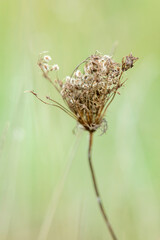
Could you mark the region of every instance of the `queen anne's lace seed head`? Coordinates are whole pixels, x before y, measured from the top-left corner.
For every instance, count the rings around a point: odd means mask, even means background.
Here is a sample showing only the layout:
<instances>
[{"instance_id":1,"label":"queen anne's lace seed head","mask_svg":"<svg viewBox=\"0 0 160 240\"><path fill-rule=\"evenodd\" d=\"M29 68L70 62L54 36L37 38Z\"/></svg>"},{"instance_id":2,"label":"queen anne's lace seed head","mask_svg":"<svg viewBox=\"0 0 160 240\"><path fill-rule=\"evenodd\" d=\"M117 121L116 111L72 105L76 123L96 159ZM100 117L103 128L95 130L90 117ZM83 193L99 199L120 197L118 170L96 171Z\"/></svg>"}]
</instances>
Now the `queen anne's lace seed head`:
<instances>
[{"instance_id":1,"label":"queen anne's lace seed head","mask_svg":"<svg viewBox=\"0 0 160 240\"><path fill-rule=\"evenodd\" d=\"M104 134L107 129L107 123L104 117L109 106L117 93L120 94L118 90L123 86L125 82L122 78L123 73L129 69L132 68L135 62L138 58L135 57L131 54L123 58L121 63L118 63L113 60L111 56L100 54L98 51L96 54L92 55L85 60L77 66L70 76L67 76L64 82L58 78L58 74L56 74L57 78L54 83L50 77L50 72L59 70L59 66L57 64L51 65L53 66L47 64L51 59L48 55L42 56L42 53L39 59L38 64L42 71L44 76L56 89L61 95L64 101L69 109L66 108L58 102L51 98L46 96L47 101L40 98L38 96L34 91L29 91L42 102L48 105L54 106L62 110L77 121L79 126L89 132L89 140L88 157L92 178L94 185L95 190L97 194L97 198L99 205L101 209L101 212L105 219L105 222L113 239L116 240L117 238L108 220L104 209L102 205L92 165L91 153L93 138L93 134L99 127ZM81 71L79 70L82 64L85 64Z\"/></svg>"},{"instance_id":2,"label":"queen anne's lace seed head","mask_svg":"<svg viewBox=\"0 0 160 240\"><path fill-rule=\"evenodd\" d=\"M97 130L97 128L102 127L106 129L104 117L108 107L114 98L117 92L119 95L118 89L122 87L125 81L122 81L122 76L124 72L133 67L134 63L138 59L131 54L123 58L121 63L118 63L113 60L111 56L99 54L92 55L82 62L84 65L82 70L80 71L79 66L80 68L81 64L78 65L72 75L66 77L65 81L55 80L59 87L56 87L70 110L65 110L81 124L87 131L93 132ZM48 75L50 71L55 71L59 70L59 66L55 63L53 66L49 66L48 63L51 59L48 55L39 59L38 64L42 70L46 74L44 75L51 83L51 80Z\"/></svg>"},{"instance_id":3,"label":"queen anne's lace seed head","mask_svg":"<svg viewBox=\"0 0 160 240\"><path fill-rule=\"evenodd\" d=\"M113 60L111 56L106 55L96 54L87 59L84 66L83 70L83 74L78 70L75 71L74 76L74 81L73 79L69 82L63 84L63 91L62 96L65 101L68 105L70 109L76 116L79 123L83 125L86 130L91 131L95 131L102 123L106 109L107 104L115 95L117 91L123 84L121 80L121 77L124 71L125 71L132 67L132 63L138 58L134 58L131 54L124 59L124 63L118 63ZM74 99L74 104L71 104Z\"/></svg>"}]
</instances>

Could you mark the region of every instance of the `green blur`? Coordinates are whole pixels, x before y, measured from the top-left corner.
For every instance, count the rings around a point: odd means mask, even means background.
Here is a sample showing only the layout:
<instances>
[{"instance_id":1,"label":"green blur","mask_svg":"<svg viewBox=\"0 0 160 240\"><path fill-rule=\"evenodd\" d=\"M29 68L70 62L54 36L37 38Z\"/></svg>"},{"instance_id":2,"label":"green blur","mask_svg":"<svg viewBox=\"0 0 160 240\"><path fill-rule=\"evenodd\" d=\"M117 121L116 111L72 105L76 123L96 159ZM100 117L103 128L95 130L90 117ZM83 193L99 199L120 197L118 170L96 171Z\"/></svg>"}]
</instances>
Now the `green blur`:
<instances>
[{"instance_id":1,"label":"green blur","mask_svg":"<svg viewBox=\"0 0 160 240\"><path fill-rule=\"evenodd\" d=\"M115 60L119 61L131 52L139 59L134 68L127 72L128 82L111 105L107 114L108 132L101 137L99 133L95 134L93 144L93 161L100 190L105 207L119 240L160 240L160 108L160 73L159 69L160 55L160 33L159 29L160 21L160 0L137 0L133 1L119 0L65 0L0 0L0 134L0 240L110 240L109 235L99 210L92 184L87 159L88 136L86 132L78 131L76 135L71 132L77 124L63 112L53 107L44 105L29 93L23 94L25 90L35 90L43 99L47 94L62 103L61 99L54 88L43 78L40 70L37 65L38 54L46 49L53 58L53 63L57 63L60 67L59 75L61 79L70 74L79 63L97 50L105 54L110 54L113 47L117 45L114 56Z\"/></svg>"}]
</instances>

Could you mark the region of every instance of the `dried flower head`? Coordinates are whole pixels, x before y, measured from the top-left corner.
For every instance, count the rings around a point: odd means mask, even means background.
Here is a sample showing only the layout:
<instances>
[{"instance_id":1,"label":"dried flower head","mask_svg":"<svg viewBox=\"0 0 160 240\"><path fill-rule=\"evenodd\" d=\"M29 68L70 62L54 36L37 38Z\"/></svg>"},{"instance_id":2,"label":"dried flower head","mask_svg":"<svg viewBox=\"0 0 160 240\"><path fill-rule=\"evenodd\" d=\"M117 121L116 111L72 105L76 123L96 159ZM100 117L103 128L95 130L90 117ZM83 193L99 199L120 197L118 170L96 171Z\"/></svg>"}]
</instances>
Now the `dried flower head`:
<instances>
[{"instance_id":1,"label":"dried flower head","mask_svg":"<svg viewBox=\"0 0 160 240\"><path fill-rule=\"evenodd\" d=\"M61 95L68 108L66 108L56 101L47 96L46 99L51 102L47 102L39 98L37 94L33 91L29 91L33 94L41 101L46 104L50 105L55 106L61 109L77 121L83 128L89 132L89 138L88 159L93 183L96 195L101 212L107 227L113 240L117 240L118 239L115 234L109 220L104 208L99 191L92 163L91 156L91 152L93 140L93 134L98 128L102 129L102 132L105 132L107 128L105 117L106 111L116 95L116 94L120 94L118 90L124 85L125 81L122 77L123 77L124 72L133 67L138 58L135 57L131 54L123 58L121 63L118 63L113 60L111 56L105 55L98 53L92 55L82 62L76 67L71 75L66 77L64 81L59 80L58 75L59 66L57 64L49 65L50 60L51 62L51 57L47 55L43 56L43 52L38 60L38 64L42 71L44 76L56 89ZM56 80L53 82L48 74L52 71L55 71L56 75Z\"/></svg>"},{"instance_id":2,"label":"dried flower head","mask_svg":"<svg viewBox=\"0 0 160 240\"><path fill-rule=\"evenodd\" d=\"M47 97L48 101L49 100L55 104L47 103L48 104L56 106L60 108L74 118L85 129L90 132L94 132L99 128L103 126L104 131L106 128L104 118L107 110L110 104L113 100L118 91L125 83L122 78L124 72L133 67L138 58L135 57L131 54L123 58L121 63L118 63L113 60L111 56L95 53L97 54L92 55L85 60L77 66L71 75L66 77L65 81L58 80L58 76L54 83L49 76L49 71L58 71L60 67L56 64L50 66L47 62L51 61L51 57L47 55L43 56L41 54L38 63L38 64L42 71L44 77L50 81L56 88L61 95L64 101L67 105L69 109L66 108L51 98ZM37 94L32 91L32 92L37 98Z\"/></svg>"}]
</instances>

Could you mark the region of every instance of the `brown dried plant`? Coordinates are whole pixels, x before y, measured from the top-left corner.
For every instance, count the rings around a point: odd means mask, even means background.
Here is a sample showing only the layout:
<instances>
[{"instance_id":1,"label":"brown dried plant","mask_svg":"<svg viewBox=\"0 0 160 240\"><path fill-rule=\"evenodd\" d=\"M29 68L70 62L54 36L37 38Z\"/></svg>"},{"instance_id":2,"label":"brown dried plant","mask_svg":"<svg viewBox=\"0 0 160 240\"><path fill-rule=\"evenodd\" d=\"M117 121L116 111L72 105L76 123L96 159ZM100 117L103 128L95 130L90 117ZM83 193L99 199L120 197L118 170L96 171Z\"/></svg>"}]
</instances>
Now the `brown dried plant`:
<instances>
[{"instance_id":1,"label":"brown dried plant","mask_svg":"<svg viewBox=\"0 0 160 240\"><path fill-rule=\"evenodd\" d=\"M109 221L102 202L96 180L91 158L91 153L93 138L93 134L97 129L101 128L104 133L107 128L105 117L108 108L111 103L117 94L120 94L119 89L125 84L126 80L123 80L124 72L133 67L138 58L137 58L130 54L122 59L121 63L118 63L113 60L111 56L103 55L98 52L94 54L87 58L78 65L74 70L71 75L66 77L65 81L61 81L58 77L53 82L50 76L50 72L59 70L59 66L57 64L53 65L48 65L52 58L49 56L44 54L40 54L38 61L38 65L42 71L43 75L56 89L59 92L68 108L65 107L58 102L54 100L47 96L45 98L51 102L47 102L38 97L37 93L33 91L28 91L37 97L40 101L48 105L56 106L65 112L70 116L76 120L79 125L83 127L83 129L89 132L89 138L88 159L92 177L92 179L99 206L105 222L111 235L113 240L118 240ZM79 69L83 66L83 70Z\"/></svg>"}]
</instances>

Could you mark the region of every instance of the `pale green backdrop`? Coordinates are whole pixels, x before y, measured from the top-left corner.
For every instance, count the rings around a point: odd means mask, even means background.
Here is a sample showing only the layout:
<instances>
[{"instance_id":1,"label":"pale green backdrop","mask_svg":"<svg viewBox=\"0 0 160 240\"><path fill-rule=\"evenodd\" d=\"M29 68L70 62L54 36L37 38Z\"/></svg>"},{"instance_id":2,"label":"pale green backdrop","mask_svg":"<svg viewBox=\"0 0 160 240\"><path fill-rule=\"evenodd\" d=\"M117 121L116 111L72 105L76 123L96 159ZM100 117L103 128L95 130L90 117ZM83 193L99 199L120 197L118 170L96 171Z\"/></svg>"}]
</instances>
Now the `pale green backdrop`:
<instances>
[{"instance_id":1,"label":"pale green backdrop","mask_svg":"<svg viewBox=\"0 0 160 240\"><path fill-rule=\"evenodd\" d=\"M100 214L94 194L87 161L88 136L86 132L78 132L76 136L72 132L76 124L72 119L57 109L44 105L29 94L24 94L25 90L35 90L42 97L50 95L62 103L60 97L48 82L43 78L36 63L40 52L48 50L54 62L60 65L60 78L70 75L74 67L81 61L97 50L105 54L109 54L115 42L118 43L114 58L118 60L132 52L135 56L140 58L135 67L128 72L128 81L125 88L121 90L121 95L116 97L107 114L108 132L102 136L96 135L94 140L93 159L97 177L104 204L111 221L120 240L160 240L160 113L159 109L160 101L160 34L159 30L160 22L160 1L156 0L121 0L25 0L0 0L0 164L0 240L109 240L110 237Z\"/></svg>"}]
</instances>

